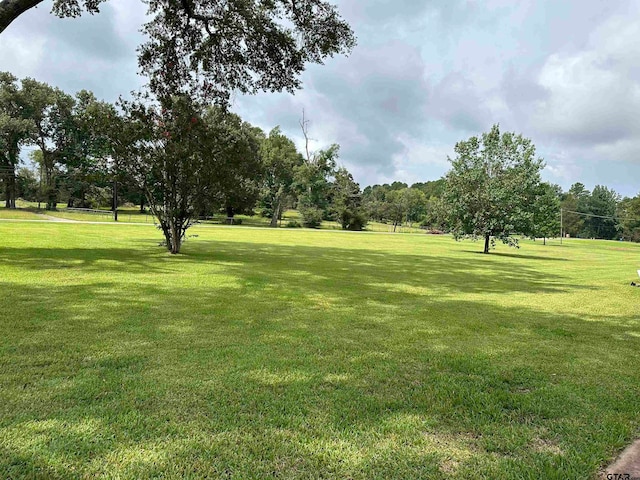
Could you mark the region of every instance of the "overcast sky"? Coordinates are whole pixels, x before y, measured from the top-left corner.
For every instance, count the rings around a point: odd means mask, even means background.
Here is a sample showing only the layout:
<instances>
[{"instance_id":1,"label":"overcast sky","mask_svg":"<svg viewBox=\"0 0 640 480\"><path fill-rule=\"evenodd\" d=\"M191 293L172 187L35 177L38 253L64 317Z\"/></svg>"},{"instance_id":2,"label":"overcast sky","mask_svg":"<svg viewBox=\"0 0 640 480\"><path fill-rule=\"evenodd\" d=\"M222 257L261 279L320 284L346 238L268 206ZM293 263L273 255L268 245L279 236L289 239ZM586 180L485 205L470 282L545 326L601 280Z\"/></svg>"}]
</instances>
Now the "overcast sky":
<instances>
[{"instance_id":1,"label":"overcast sky","mask_svg":"<svg viewBox=\"0 0 640 480\"><path fill-rule=\"evenodd\" d=\"M321 66L311 65L303 75L304 89L295 94L270 94L234 98L234 110L246 120L268 131L277 124L301 145L299 120L305 108L315 149L337 143L341 145L341 161L363 186L397 180L410 183L437 179L445 173L456 142L486 131L495 123L532 139L547 165L543 177L566 188L578 180L591 189L597 184L604 184L629 197L640 193L640 2L608 0L483 0L338 0L340 10L356 32L358 45L350 56L331 59ZM144 5L136 0L110 0L99 15L60 20L50 15L50 1L24 14L0 35L0 70L7 70L19 77L31 76L73 93L82 88L93 90L99 98L112 101L144 83L137 74L136 48L141 39L138 29L144 20Z\"/></svg>"}]
</instances>

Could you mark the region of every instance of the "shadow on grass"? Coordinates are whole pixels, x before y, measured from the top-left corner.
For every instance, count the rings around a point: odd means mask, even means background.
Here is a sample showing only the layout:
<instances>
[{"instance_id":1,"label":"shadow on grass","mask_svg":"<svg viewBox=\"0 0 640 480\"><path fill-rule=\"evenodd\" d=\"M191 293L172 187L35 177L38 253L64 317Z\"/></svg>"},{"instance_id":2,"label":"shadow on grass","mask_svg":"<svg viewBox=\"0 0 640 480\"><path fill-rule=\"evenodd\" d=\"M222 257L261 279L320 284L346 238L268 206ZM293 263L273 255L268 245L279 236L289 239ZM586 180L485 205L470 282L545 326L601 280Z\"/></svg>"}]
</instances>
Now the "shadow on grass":
<instances>
[{"instance_id":1,"label":"shadow on grass","mask_svg":"<svg viewBox=\"0 0 640 480\"><path fill-rule=\"evenodd\" d=\"M181 268L187 268L191 265L224 264L227 272L257 286L271 284L276 281L285 285L302 288L319 293L351 292L354 299L377 297L386 291L406 287L404 293L411 294L410 289L422 289L423 294L464 292L487 293L529 292L534 293L565 291L571 289L583 289L589 287L571 284L565 276L555 273L541 272L532 266L495 261L488 265L486 257L453 258L430 255L416 255L382 252L375 250L301 246L283 246L265 243L219 242L198 242L187 247L182 255L169 257L164 250L145 241L145 249L127 248L110 249L44 248L0 248L0 262L25 269L42 270L67 268L85 272L113 270L119 272L139 273L150 271L169 274ZM523 260L542 260L542 257L513 255ZM490 257L512 257L510 254L494 254Z\"/></svg>"},{"instance_id":2,"label":"shadow on grass","mask_svg":"<svg viewBox=\"0 0 640 480\"><path fill-rule=\"evenodd\" d=\"M640 378L636 366L640 329L635 316L582 318L459 298L462 293L565 292L573 289L561 274L544 274L528 266L493 262L489 271L484 260L446 258L321 247L276 247L267 243L203 242L187 247L185 256L169 257L158 249L0 249L0 262L42 274L42 287L3 282L0 312L11 312L0 321L0 473L10 477L34 476L59 477L118 475L125 477L175 476L254 477L422 478L543 477L550 472L565 478L590 477L635 431ZM66 262L78 271L78 285L47 285L46 274ZM231 284L206 283L210 265L223 265ZM130 273L111 281L91 282L95 271ZM149 272L155 276L155 284L136 281Z\"/></svg>"},{"instance_id":3,"label":"shadow on grass","mask_svg":"<svg viewBox=\"0 0 640 480\"><path fill-rule=\"evenodd\" d=\"M477 254L489 257L501 257L519 259L525 260L548 261L554 262L555 261L570 261L569 259L565 258L543 256L533 255L529 255L517 253L493 252L486 254L484 252L475 250L466 250L463 252L468 253Z\"/></svg>"}]
</instances>

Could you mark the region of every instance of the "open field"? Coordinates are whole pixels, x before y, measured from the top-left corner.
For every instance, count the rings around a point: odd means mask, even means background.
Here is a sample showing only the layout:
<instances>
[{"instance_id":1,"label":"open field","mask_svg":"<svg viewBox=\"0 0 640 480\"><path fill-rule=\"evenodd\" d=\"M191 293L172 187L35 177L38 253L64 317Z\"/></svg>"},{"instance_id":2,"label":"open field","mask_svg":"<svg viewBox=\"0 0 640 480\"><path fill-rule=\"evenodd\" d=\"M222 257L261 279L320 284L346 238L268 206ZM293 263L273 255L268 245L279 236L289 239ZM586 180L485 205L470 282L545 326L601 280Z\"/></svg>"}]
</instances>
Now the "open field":
<instances>
[{"instance_id":1,"label":"open field","mask_svg":"<svg viewBox=\"0 0 640 480\"><path fill-rule=\"evenodd\" d=\"M422 478L591 478L640 431L640 289L628 287L640 265L640 244L570 240L563 245L526 242L519 251L500 247L492 256L478 254L481 244L457 243L445 236L364 234L293 229L247 229L240 227L195 227L180 256L172 257L157 246L162 236L151 226L2 222L0 230L0 478L54 478L142 478L162 475L166 478Z\"/></svg>"},{"instance_id":2,"label":"open field","mask_svg":"<svg viewBox=\"0 0 640 480\"><path fill-rule=\"evenodd\" d=\"M68 211L62 207L56 211L37 210L37 203L20 201L18 210L7 209L0 205L0 219L30 219L41 220L45 218L36 214L39 213L53 217L82 222L114 222L113 214L107 213ZM122 223L141 223L154 224L154 217L148 213L140 213L139 207L124 207L119 209L118 221ZM243 226L262 227L269 227L270 219L256 215L252 216L244 215L236 215L236 220L241 220ZM376 222L369 222L366 228L367 231L393 233L393 225ZM289 221L303 222L297 210L289 210L284 213L280 226L285 227ZM397 226L396 233L426 233L416 226ZM324 230L341 230L340 223L325 221L320 228ZM215 219L202 221L203 224L224 224L224 215L219 215ZM101 208L107 210L108 206Z\"/></svg>"}]
</instances>

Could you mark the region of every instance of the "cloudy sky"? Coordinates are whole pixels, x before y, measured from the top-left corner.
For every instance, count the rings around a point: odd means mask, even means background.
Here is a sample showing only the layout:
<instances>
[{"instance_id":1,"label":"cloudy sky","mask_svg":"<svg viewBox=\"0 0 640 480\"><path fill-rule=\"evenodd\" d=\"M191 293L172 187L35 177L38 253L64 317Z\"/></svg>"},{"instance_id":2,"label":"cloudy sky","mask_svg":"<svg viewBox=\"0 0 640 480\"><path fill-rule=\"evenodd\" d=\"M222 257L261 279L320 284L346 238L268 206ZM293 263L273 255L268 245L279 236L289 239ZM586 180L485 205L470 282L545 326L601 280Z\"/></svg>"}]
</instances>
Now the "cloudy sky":
<instances>
[{"instance_id":1,"label":"cloudy sky","mask_svg":"<svg viewBox=\"0 0 640 480\"><path fill-rule=\"evenodd\" d=\"M437 179L445 173L456 142L487 130L496 122L505 130L520 132L533 140L547 165L543 177L566 188L578 180L591 189L596 184L608 185L623 195L634 196L640 191L640 2L633 0L481 0L337 0L340 10L356 32L359 44L350 56L331 59L321 66L311 65L303 77L304 89L295 94L267 94L234 98L234 108L244 119L267 130L277 125L301 144L299 120L305 108L315 149L335 143L341 144L341 161L363 186L399 180L409 183ZM144 20L144 5L135 0L110 0L97 16L61 20L49 15L50 1L26 13L0 35L0 70L8 70L20 77L30 76L72 92L87 87L100 98L111 101L143 84L137 73L135 50L141 39L138 29Z\"/></svg>"}]
</instances>

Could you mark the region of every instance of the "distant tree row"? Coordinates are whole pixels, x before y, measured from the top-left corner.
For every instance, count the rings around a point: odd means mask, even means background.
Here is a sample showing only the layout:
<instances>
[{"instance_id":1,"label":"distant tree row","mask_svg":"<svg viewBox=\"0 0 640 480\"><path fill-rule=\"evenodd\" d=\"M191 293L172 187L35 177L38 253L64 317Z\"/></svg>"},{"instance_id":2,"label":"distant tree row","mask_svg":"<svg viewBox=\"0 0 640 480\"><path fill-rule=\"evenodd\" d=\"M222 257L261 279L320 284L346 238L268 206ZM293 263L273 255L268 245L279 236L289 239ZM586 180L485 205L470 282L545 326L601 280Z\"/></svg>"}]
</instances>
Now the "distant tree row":
<instances>
[{"instance_id":1,"label":"distant tree row","mask_svg":"<svg viewBox=\"0 0 640 480\"><path fill-rule=\"evenodd\" d=\"M400 182L369 186L362 192L349 171L338 165L339 145L312 152L306 143L303 154L277 127L267 134L220 106L203 106L182 95L167 96L162 103L141 99L114 105L97 100L91 92L82 91L73 96L29 77L20 81L9 73L0 73L0 184L6 207L15 209L17 197L39 202L47 209L55 209L61 201L69 207L95 208L108 206L116 211L124 203L139 204L141 209L148 208L157 219L170 251L177 252L188 228L200 218L222 213L231 221L236 214L262 214L276 227L287 209L297 207L305 227L317 228L325 220L339 221L343 229L362 230L370 219L392 225L419 225L434 232L451 232L456 238L471 237L485 240L485 252L496 239L515 245L514 234L545 238L557 236L561 229L573 237L640 240L640 197L621 199L613 190L597 185L591 193L579 182L564 193L559 186L541 182L540 174L544 162L536 157L532 141L514 133L501 133L497 125L481 136L457 143L451 171L442 179L409 185ZM30 147L31 166L21 163L21 151ZM305 118L301 121L303 135L308 138Z\"/></svg>"},{"instance_id":2,"label":"distant tree row","mask_svg":"<svg viewBox=\"0 0 640 480\"><path fill-rule=\"evenodd\" d=\"M409 187L406 183L396 182L389 184L369 186L364 189L363 196L364 207L370 219L394 225L394 232L398 226L405 224L410 225L417 224L435 229L444 228L441 216L441 208L438 201L443 195L445 184L444 179L422 183L415 183Z\"/></svg>"},{"instance_id":3,"label":"distant tree row","mask_svg":"<svg viewBox=\"0 0 640 480\"><path fill-rule=\"evenodd\" d=\"M591 193L581 183L576 183L565 193L560 186L542 182L539 175L545 163L535 156L535 148L530 140L511 132L501 133L497 124L488 133L456 143L455 149L456 157L450 160L452 168L443 179L409 186L402 182L366 187L363 193L363 203L368 216L374 220L392 224L395 230L398 225L417 223L433 231L448 231L458 238L468 237L484 239L486 253L495 239L516 246L518 235L545 239L563 234L575 237L640 241L640 197L621 199L617 192L598 184Z\"/></svg>"},{"instance_id":4,"label":"distant tree row","mask_svg":"<svg viewBox=\"0 0 640 480\"><path fill-rule=\"evenodd\" d=\"M640 214L640 195L632 199L628 198L623 199L615 191L604 186L598 185L594 187L593 191L589 192L582 183L574 183L567 192L560 194L564 228L565 233L575 237L611 239L622 238L626 240L640 241Z\"/></svg>"},{"instance_id":5,"label":"distant tree row","mask_svg":"<svg viewBox=\"0 0 640 480\"><path fill-rule=\"evenodd\" d=\"M366 224L359 186L345 168L338 166L339 147L335 145L316 152L299 153L294 143L276 127L268 135L221 107L198 108L184 97L176 96L164 107L135 102L123 102L117 106L97 100L91 92L83 91L74 96L31 78L19 81L9 73L0 73L0 179L6 207L15 208L17 198L41 202L46 209L55 209L62 200L69 207L95 208L110 205L114 209L126 202L145 204L167 229L175 228L180 236L196 218L223 212L231 219L238 213L254 214L256 208L276 226L286 209L296 207L301 211L304 226L317 227L324 220L337 220L346 229L361 230ZM32 168L21 163L21 150L31 146ZM178 218L178 223L171 226L168 218Z\"/></svg>"}]
</instances>

